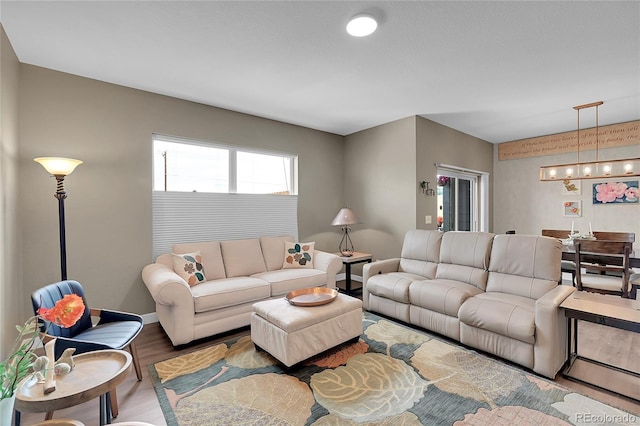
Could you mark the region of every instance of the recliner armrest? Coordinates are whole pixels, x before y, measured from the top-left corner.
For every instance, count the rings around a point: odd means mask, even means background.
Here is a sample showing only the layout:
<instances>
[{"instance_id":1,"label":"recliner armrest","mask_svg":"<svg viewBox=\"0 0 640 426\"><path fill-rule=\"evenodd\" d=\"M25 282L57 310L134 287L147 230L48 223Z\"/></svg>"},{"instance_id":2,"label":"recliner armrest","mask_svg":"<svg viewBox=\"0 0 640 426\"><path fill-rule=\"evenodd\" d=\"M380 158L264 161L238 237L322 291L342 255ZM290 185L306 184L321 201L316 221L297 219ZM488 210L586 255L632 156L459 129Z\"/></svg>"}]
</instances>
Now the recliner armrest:
<instances>
[{"instance_id":1,"label":"recliner armrest","mask_svg":"<svg viewBox=\"0 0 640 426\"><path fill-rule=\"evenodd\" d=\"M393 258L389 259L378 260L374 262L368 263L363 266L363 286L366 285L368 278L374 275L379 274L394 272L398 272L400 264L400 258Z\"/></svg>"},{"instance_id":2,"label":"recliner armrest","mask_svg":"<svg viewBox=\"0 0 640 426\"><path fill-rule=\"evenodd\" d=\"M553 379L567 359L567 320L564 315L564 310L558 307L566 298L576 291L574 287L563 285L559 285L535 301L535 327L534 364L533 371Z\"/></svg>"}]
</instances>

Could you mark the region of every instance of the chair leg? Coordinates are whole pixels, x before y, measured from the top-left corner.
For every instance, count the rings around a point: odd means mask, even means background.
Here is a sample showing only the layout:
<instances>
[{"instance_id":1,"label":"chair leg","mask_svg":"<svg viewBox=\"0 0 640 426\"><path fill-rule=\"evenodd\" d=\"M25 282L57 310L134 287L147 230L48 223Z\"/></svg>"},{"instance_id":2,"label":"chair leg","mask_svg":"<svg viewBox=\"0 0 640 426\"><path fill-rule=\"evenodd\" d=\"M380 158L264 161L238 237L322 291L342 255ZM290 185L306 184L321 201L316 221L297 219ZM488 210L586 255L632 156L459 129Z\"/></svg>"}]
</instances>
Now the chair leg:
<instances>
[{"instance_id":1,"label":"chair leg","mask_svg":"<svg viewBox=\"0 0 640 426\"><path fill-rule=\"evenodd\" d=\"M54 411L50 411L46 413L45 418L45 422L46 420L50 420L54 417L53 416Z\"/></svg>"},{"instance_id":2,"label":"chair leg","mask_svg":"<svg viewBox=\"0 0 640 426\"><path fill-rule=\"evenodd\" d=\"M129 350L132 356L132 359L136 373L138 381L142 381L142 373L141 369L137 352L137 348L134 341L132 341L129 346Z\"/></svg>"},{"instance_id":3,"label":"chair leg","mask_svg":"<svg viewBox=\"0 0 640 426\"><path fill-rule=\"evenodd\" d=\"M118 406L116 389L115 387L109 390L109 397L111 412L111 418L115 418L119 415Z\"/></svg>"}]
</instances>

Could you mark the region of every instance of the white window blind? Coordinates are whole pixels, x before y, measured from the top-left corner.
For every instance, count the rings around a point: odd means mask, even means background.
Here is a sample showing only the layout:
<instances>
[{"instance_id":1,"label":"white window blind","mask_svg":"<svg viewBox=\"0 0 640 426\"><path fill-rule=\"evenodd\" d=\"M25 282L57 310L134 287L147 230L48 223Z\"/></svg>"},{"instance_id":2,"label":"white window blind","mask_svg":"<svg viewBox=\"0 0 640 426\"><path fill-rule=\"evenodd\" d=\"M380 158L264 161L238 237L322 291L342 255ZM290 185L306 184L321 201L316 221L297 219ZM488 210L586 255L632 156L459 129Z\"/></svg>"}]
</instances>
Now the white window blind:
<instances>
[{"instance_id":1,"label":"white window blind","mask_svg":"<svg viewBox=\"0 0 640 426\"><path fill-rule=\"evenodd\" d=\"M153 261L159 254L171 252L174 244L252 238L263 236L293 235L298 241L297 207L297 196L286 195L188 192L167 192L153 191Z\"/></svg>"}]
</instances>

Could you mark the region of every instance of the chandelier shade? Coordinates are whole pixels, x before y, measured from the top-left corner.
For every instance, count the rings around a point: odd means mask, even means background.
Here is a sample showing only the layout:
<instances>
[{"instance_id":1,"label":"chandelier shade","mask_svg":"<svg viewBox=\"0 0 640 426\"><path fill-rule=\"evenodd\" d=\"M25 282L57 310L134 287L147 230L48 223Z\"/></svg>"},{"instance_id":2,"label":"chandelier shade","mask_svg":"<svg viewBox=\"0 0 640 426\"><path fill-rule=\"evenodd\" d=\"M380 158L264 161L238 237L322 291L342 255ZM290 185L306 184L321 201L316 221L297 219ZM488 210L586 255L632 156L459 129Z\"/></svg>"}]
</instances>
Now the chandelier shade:
<instances>
[{"instance_id":1,"label":"chandelier shade","mask_svg":"<svg viewBox=\"0 0 640 426\"><path fill-rule=\"evenodd\" d=\"M631 159L626 159L588 162L579 162L547 166L540 167L540 181L550 181L570 179L572 180L579 179L614 178L640 176L640 158L635 158Z\"/></svg>"},{"instance_id":2,"label":"chandelier shade","mask_svg":"<svg viewBox=\"0 0 640 426\"><path fill-rule=\"evenodd\" d=\"M640 176L640 158L634 158L610 160L599 160L598 121L598 108L605 102L600 101L572 107L577 111L577 161L572 163L560 164L545 166L540 166L540 181L574 180L587 179L622 178ZM580 161L580 109L596 107L595 121L596 119L596 134L595 161Z\"/></svg>"}]
</instances>

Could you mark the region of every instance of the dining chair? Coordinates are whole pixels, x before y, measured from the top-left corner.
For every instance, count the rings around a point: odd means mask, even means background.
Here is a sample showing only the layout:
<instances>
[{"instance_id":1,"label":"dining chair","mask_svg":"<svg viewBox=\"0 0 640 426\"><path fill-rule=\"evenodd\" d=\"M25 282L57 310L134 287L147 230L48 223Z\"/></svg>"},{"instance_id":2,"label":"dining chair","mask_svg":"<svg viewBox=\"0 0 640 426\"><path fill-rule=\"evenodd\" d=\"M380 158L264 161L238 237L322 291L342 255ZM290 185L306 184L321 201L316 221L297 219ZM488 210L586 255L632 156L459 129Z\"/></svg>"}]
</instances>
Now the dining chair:
<instances>
[{"instance_id":1,"label":"dining chair","mask_svg":"<svg viewBox=\"0 0 640 426\"><path fill-rule=\"evenodd\" d=\"M543 229L540 235L555 238L563 240L569 238L571 231L567 230ZM576 266L575 262L567 260L561 260L561 272L570 273L572 278L572 285L575 286L576 284ZM562 276L559 282L562 283Z\"/></svg>"},{"instance_id":2,"label":"dining chair","mask_svg":"<svg viewBox=\"0 0 640 426\"><path fill-rule=\"evenodd\" d=\"M135 343L135 339L143 328L143 320L140 315L104 309L90 309L83 288L79 282L72 280L67 280L50 284L35 291L31 295L32 305L35 315L40 308L51 308L67 294L75 294L81 297L84 303L85 310L82 316L74 326L67 328L60 327L52 323L41 325L41 331L46 333L43 338L45 342L55 337L55 358L58 359L67 348L75 348L75 354L99 350L110 349L122 350L128 348L132 356L132 360L138 381L142 381L142 373ZM112 412L115 418L118 414L117 398L115 388L109 392ZM46 418L50 419L53 413L49 411ZM97 324L93 323L92 317L98 318Z\"/></svg>"},{"instance_id":3,"label":"dining chair","mask_svg":"<svg viewBox=\"0 0 640 426\"><path fill-rule=\"evenodd\" d=\"M619 295L624 298L635 297L635 289L630 282L630 271L629 260L633 242L625 241L587 240L577 239L574 242L576 268L578 272L576 276L576 286L578 291L586 291L607 294ZM597 255L614 255L622 257L622 265L603 264L601 258ZM604 272L604 274L598 274L586 273L587 270L591 271ZM613 272L617 275L607 275L606 272Z\"/></svg>"}]
</instances>

